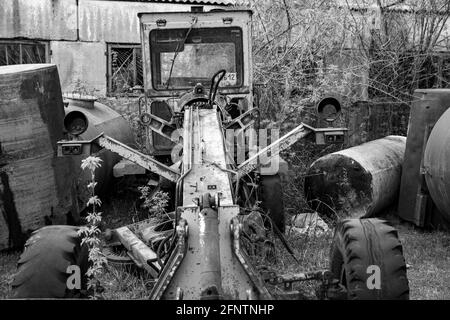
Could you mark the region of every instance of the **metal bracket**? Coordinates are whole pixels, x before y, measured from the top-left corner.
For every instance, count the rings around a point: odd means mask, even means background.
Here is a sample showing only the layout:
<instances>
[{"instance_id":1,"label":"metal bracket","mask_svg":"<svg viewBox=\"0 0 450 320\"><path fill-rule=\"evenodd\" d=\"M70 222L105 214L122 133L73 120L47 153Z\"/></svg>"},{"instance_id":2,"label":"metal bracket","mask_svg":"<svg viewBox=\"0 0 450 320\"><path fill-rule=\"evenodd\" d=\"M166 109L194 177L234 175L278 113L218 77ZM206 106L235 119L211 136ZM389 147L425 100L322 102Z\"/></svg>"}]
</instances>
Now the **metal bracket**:
<instances>
[{"instance_id":1,"label":"metal bracket","mask_svg":"<svg viewBox=\"0 0 450 320\"><path fill-rule=\"evenodd\" d=\"M248 128L255 123L255 121L259 118L260 114L260 112L258 108L253 108L244 113L227 124L226 123L225 129L231 129L238 130L236 134L239 134Z\"/></svg>"},{"instance_id":2,"label":"metal bracket","mask_svg":"<svg viewBox=\"0 0 450 320\"><path fill-rule=\"evenodd\" d=\"M322 128L314 128L308 125L304 124L302 125L314 132L315 136L315 143L318 145L332 144L343 143L345 142L345 133L349 130L346 128L336 128L332 127Z\"/></svg>"},{"instance_id":3,"label":"metal bracket","mask_svg":"<svg viewBox=\"0 0 450 320\"><path fill-rule=\"evenodd\" d=\"M178 129L172 125L172 123L165 120L150 113L142 113L140 117L142 124L146 126L153 131L162 136L170 140L175 143L180 143L176 138L172 136L172 133Z\"/></svg>"},{"instance_id":4,"label":"metal bracket","mask_svg":"<svg viewBox=\"0 0 450 320\"><path fill-rule=\"evenodd\" d=\"M247 255L241 248L240 241L241 225L237 217L236 217L231 220L230 228L232 243L232 248L233 252L251 280L257 289L260 295L259 299L271 299L273 298L266 287L262 278L258 274L249 260Z\"/></svg>"},{"instance_id":5,"label":"metal bracket","mask_svg":"<svg viewBox=\"0 0 450 320\"><path fill-rule=\"evenodd\" d=\"M186 254L188 243L187 245L188 231L188 225L185 219L180 219L176 229L178 240L178 242L171 256L166 262L162 272L151 292L150 297L151 300L157 300L161 298L168 286L170 282L176 271L180 265ZM176 296L179 296L178 291Z\"/></svg>"}]
</instances>

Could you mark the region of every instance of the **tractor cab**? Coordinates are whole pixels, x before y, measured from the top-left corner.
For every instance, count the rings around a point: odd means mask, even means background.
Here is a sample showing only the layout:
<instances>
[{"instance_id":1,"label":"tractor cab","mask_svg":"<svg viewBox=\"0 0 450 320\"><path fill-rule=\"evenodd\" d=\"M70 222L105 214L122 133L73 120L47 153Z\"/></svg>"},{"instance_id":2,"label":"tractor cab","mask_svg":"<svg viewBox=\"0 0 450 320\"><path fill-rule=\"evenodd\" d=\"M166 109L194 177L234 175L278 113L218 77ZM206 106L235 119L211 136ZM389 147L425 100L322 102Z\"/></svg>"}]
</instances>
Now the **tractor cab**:
<instances>
[{"instance_id":1,"label":"tractor cab","mask_svg":"<svg viewBox=\"0 0 450 320\"><path fill-rule=\"evenodd\" d=\"M218 85L214 94L214 100L219 101L231 119L237 118L253 107L252 86L251 39L251 18L252 14L250 10L222 10L224 11L201 12L145 13L139 14L141 29L141 39L143 51L144 87L145 95L140 101L139 110L141 117L149 128L147 146L151 155L168 155L175 145L171 138L174 126L169 124L177 113L183 112L183 107L193 99L200 103L212 98L214 84L212 79L214 75L221 71Z\"/></svg>"}]
</instances>

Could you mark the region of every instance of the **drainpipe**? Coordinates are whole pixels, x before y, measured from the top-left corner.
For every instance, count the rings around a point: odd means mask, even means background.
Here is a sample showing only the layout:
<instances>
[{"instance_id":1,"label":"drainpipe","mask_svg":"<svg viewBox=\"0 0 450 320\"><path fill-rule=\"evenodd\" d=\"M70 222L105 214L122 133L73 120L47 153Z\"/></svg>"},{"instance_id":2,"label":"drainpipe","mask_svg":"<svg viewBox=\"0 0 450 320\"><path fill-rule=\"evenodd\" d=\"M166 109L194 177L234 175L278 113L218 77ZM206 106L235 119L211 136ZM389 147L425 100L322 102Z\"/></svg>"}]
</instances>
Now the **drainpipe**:
<instances>
[{"instance_id":1,"label":"drainpipe","mask_svg":"<svg viewBox=\"0 0 450 320\"><path fill-rule=\"evenodd\" d=\"M76 0L76 26L77 24L76 31L77 36L76 39L77 43L80 39L79 32L79 0Z\"/></svg>"}]
</instances>

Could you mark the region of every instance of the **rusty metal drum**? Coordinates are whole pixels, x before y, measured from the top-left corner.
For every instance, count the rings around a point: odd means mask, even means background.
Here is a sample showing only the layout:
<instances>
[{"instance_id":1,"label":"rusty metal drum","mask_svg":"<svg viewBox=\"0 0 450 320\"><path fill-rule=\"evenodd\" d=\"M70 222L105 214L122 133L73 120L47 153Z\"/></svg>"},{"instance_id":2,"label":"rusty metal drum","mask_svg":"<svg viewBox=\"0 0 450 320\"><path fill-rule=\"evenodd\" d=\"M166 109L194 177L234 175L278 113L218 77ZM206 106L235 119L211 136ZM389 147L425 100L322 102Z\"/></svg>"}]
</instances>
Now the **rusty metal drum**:
<instances>
[{"instance_id":1,"label":"rusty metal drum","mask_svg":"<svg viewBox=\"0 0 450 320\"><path fill-rule=\"evenodd\" d=\"M433 200L444 219L450 222L450 109L448 109L439 119L435 124L428 139L424 154L423 165L423 171L428 189Z\"/></svg>"},{"instance_id":2,"label":"rusty metal drum","mask_svg":"<svg viewBox=\"0 0 450 320\"><path fill-rule=\"evenodd\" d=\"M49 64L27 64L27 65L0 66L0 250L10 248L20 248L30 232L48 224L64 224L77 217L78 211L74 197L74 186L72 176L73 168L70 159L56 157L56 142L64 137L63 121L64 117L64 109L57 66Z\"/></svg>"},{"instance_id":3,"label":"rusty metal drum","mask_svg":"<svg viewBox=\"0 0 450 320\"><path fill-rule=\"evenodd\" d=\"M314 161L307 171L305 181L305 196L313 209L326 216L342 218L347 217L371 217L397 200L400 183L401 172L406 142L406 137L400 136L387 136L387 137L375 140L350 148L329 154Z\"/></svg>"}]
</instances>

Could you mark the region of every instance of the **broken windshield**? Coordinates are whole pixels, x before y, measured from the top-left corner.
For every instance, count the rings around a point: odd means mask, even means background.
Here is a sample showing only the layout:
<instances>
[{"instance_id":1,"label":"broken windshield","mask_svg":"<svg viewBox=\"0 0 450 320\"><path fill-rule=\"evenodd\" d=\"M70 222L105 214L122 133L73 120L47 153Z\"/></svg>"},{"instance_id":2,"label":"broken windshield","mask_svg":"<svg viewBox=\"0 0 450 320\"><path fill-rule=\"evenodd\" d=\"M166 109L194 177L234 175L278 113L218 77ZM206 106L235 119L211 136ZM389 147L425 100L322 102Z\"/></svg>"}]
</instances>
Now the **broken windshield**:
<instances>
[{"instance_id":1,"label":"broken windshield","mask_svg":"<svg viewBox=\"0 0 450 320\"><path fill-rule=\"evenodd\" d=\"M240 28L231 27L229 28L206 28L192 29L188 34L188 29L161 29L153 30L150 34L150 40L152 64L152 73L153 87L158 90L175 89L188 89L200 83L206 86L210 85L212 75L224 68L227 72L219 87L238 87L242 85L243 74L242 57L242 33Z\"/></svg>"}]
</instances>

